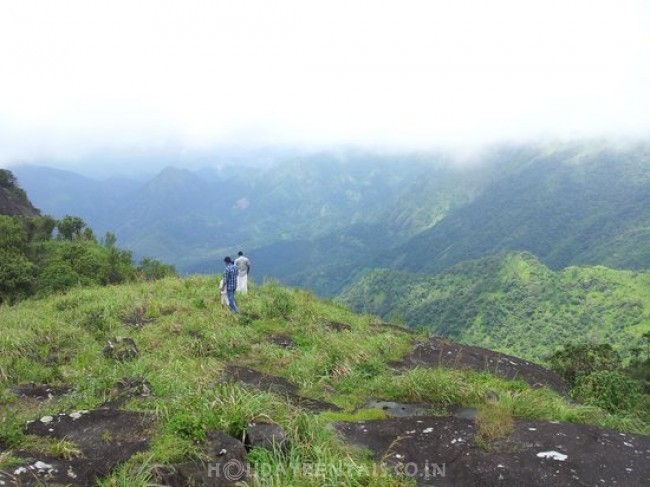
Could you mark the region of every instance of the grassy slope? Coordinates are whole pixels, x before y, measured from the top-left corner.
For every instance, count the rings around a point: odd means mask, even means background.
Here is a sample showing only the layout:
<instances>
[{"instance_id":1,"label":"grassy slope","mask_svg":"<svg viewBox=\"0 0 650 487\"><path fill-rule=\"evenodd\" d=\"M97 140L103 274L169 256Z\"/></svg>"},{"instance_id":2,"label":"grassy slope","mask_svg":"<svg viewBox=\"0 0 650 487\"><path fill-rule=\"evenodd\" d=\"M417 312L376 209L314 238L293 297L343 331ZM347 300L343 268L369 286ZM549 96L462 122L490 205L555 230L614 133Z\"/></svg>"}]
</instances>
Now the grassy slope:
<instances>
[{"instance_id":1,"label":"grassy slope","mask_svg":"<svg viewBox=\"0 0 650 487\"><path fill-rule=\"evenodd\" d=\"M356 309L386 317L398 318L413 326L422 326L433 332L470 344L498 350L539 362L566 343L610 343L628 357L631 347L640 346L642 333L650 331L650 273L609 269L605 267L570 267L560 271L552 271L528 253L510 253L506 255L465 262L440 275L416 275L384 270L369 273L347 289L341 299Z\"/></svg>"},{"instance_id":2,"label":"grassy slope","mask_svg":"<svg viewBox=\"0 0 650 487\"><path fill-rule=\"evenodd\" d=\"M198 453L196 444L209 428L218 428L240 437L249 421L264 419L279 423L287 430L292 445L288 453L252 452L251 462L340 464L371 465L367 455L341 443L326 425L333 420L377 418L383 413L363 408L369 399L431 402L441 413L451 406L485 408L488 391L498 391L499 407L509 416L593 423L630 431L650 433L648 425L629 418L608 415L596 408L571 404L546 389L531 389L521 382L506 382L483 373L420 369L396 374L385 365L409 351L413 337L398 331L372 328L373 317L356 315L333 302L319 300L308 292L283 288L272 282L255 288L239 301L244 313L237 319L219 304L214 277L194 277L103 288L83 289L42 300L26 301L14 307L0 307L0 443L6 446L62 454L74 453L74 445L54 444L22 434L21 424L44 415L97 407L111 397L111 392L121 378L145 378L151 386L153 397L129 400L125 408L153 413L157 421L151 452L134 457L102 485L145 486L156 463L173 463ZM283 398L218 381L226 364L243 365L284 377L300 386L302 394L335 403L346 412L315 415L297 410ZM369 477L370 469L346 469L346 479L294 477L300 473L289 468L281 479L259 479L262 485L397 485L393 479ZM52 401L28 402L18 400L7 391L10 386L29 382L73 385L75 391ZM135 359L119 363L103 357L102 350L108 338L125 335L134 339L141 354ZM269 334L288 334L297 345L293 348L279 348L268 341ZM351 331L336 332L325 326L332 321L350 325ZM0 452L0 469L12 464L12 455ZM137 318L147 323L140 329L124 324Z\"/></svg>"}]
</instances>

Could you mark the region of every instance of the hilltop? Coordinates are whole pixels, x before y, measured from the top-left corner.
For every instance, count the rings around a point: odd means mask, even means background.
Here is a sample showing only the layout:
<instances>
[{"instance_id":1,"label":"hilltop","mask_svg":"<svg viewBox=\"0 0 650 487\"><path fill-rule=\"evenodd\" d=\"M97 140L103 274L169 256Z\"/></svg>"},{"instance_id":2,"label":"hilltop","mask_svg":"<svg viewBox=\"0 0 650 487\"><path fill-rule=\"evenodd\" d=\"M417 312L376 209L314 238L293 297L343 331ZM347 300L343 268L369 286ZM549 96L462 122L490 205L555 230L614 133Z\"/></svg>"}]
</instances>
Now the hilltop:
<instances>
[{"instance_id":1,"label":"hilltop","mask_svg":"<svg viewBox=\"0 0 650 487\"><path fill-rule=\"evenodd\" d=\"M107 486L186 485L234 485L235 478L251 485L344 485L395 486L418 485L550 485L597 484L640 485L650 480L650 427L642 405L613 412L569 399L559 377L530 362L476 347L470 348L353 313L335 302L320 300L311 293L266 282L240 298L241 315L235 317L220 305L215 277L197 276L81 289L0 308L0 404L0 479L6 485L98 485Z\"/></svg>"}]
</instances>

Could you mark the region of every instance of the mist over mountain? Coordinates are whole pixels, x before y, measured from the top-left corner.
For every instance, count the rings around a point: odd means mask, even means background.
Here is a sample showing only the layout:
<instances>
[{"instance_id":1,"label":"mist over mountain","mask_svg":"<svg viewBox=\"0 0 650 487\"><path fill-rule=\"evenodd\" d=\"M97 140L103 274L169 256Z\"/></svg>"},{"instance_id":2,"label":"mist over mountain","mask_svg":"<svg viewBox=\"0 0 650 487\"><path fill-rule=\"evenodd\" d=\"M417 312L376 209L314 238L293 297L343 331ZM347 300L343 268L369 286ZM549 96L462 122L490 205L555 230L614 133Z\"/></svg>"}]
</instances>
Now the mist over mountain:
<instances>
[{"instance_id":1,"label":"mist over mountain","mask_svg":"<svg viewBox=\"0 0 650 487\"><path fill-rule=\"evenodd\" d=\"M536 255L546 264L556 269L571 265L603 265L634 269L650 267L650 153L648 145L640 144L631 148L569 146L553 151L541 151L530 156L502 160L503 175L489 182L472 202L452 211L437 225L422 232L409 241L378 259L377 264L418 272L438 273L459 262L509 250L526 250Z\"/></svg>"},{"instance_id":2,"label":"mist over mountain","mask_svg":"<svg viewBox=\"0 0 650 487\"><path fill-rule=\"evenodd\" d=\"M66 171L30 166L16 166L13 171L36 205L56 217L71 214L79 215L101 235L108 230L117 234L120 244L132 250L135 256L151 256L171 263L184 273L213 273L220 269L222 257L243 249L254 263L254 280L273 278L287 284L305 287L327 297L336 294L366 268L386 267L417 272L438 273L462 261L511 250L530 251L553 269L576 264L602 264L617 268L643 269L650 264L649 234L650 229L650 143L622 144L593 142L495 147L461 163L446 153L376 153L354 150L298 155L264 166L210 165L196 170L167 167L145 182L132 179L91 179Z\"/></svg>"},{"instance_id":3,"label":"mist over mountain","mask_svg":"<svg viewBox=\"0 0 650 487\"><path fill-rule=\"evenodd\" d=\"M335 232L345 232L347 228L382 225L380 241L385 243L404 238L433 223L456 196L457 190L444 190L426 197L432 202L424 213L414 209L412 218L403 212L420 204L407 195L401 203L399 197L428 172L438 171L441 179L455 177L455 170L428 155L392 157L358 153L350 155L326 153L305 158L296 157L266 169L247 167L205 168L196 172L183 169L167 168L145 183L121 180L89 181L71 173L36 167L16 167L13 171L36 203L45 205L54 216L67 213L80 214L100 234L106 231L115 232L122 243L138 254L154 255L176 265L187 272L212 272L225 254L244 248L253 255L257 249L300 241L310 242ZM255 265L261 279L265 265L274 265L280 255L270 256ZM298 270L304 267L296 258L289 261L290 269ZM366 235L362 232L360 245L365 246L368 238L376 239L376 234ZM384 225L386 211L393 213L388 226ZM69 186L61 185L60 178L67 179ZM320 264L327 264L326 254Z\"/></svg>"}]
</instances>

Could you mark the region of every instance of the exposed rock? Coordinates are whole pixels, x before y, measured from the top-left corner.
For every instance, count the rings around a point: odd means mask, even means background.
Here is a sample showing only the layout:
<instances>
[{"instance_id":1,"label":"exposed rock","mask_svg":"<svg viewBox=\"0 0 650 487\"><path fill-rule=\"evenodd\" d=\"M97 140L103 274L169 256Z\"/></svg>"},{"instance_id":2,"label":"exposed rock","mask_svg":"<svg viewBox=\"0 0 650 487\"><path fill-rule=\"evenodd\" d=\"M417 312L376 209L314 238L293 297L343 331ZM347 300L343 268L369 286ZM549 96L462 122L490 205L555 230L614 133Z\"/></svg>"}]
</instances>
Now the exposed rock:
<instances>
[{"instance_id":1,"label":"exposed rock","mask_svg":"<svg viewBox=\"0 0 650 487\"><path fill-rule=\"evenodd\" d=\"M149 323L155 322L155 319L145 317L146 312L146 308L137 308L132 315L124 316L122 319L122 323L129 326L139 329Z\"/></svg>"},{"instance_id":2,"label":"exposed rock","mask_svg":"<svg viewBox=\"0 0 650 487\"><path fill-rule=\"evenodd\" d=\"M103 408L118 408L126 401L132 398L139 397L150 397L152 394L152 388L150 383L144 378L131 378L123 377L116 385L111 392L111 399L102 405Z\"/></svg>"},{"instance_id":3,"label":"exposed rock","mask_svg":"<svg viewBox=\"0 0 650 487\"><path fill-rule=\"evenodd\" d=\"M367 403L365 407L380 409L390 416L395 417L419 416L429 414L432 407L430 404L419 403L419 404L400 403L391 401L386 401L372 400Z\"/></svg>"},{"instance_id":4,"label":"exposed rock","mask_svg":"<svg viewBox=\"0 0 650 487\"><path fill-rule=\"evenodd\" d=\"M291 348L295 347L295 343L292 338L287 335L279 334L269 335L268 340L269 342L274 344L283 348Z\"/></svg>"},{"instance_id":5,"label":"exposed rock","mask_svg":"<svg viewBox=\"0 0 650 487\"><path fill-rule=\"evenodd\" d=\"M209 431L204 447L208 460L204 462L186 462L167 469L161 469L158 473L158 479L159 485L178 487L194 486L227 487L238 485L247 480L250 468L246 458L246 450L243 443L222 432L216 431Z\"/></svg>"},{"instance_id":6,"label":"exposed rock","mask_svg":"<svg viewBox=\"0 0 650 487\"><path fill-rule=\"evenodd\" d=\"M479 347L464 345L439 337L432 337L426 342L417 344L408 355L401 360L390 364L396 368L412 368L426 366L434 367L439 366L461 370L465 369L491 373L508 380L522 380L534 387L547 387L565 395L569 390L561 377L537 364L512 356Z\"/></svg>"},{"instance_id":7,"label":"exposed rock","mask_svg":"<svg viewBox=\"0 0 650 487\"><path fill-rule=\"evenodd\" d=\"M20 397L37 399L38 401L49 400L56 397L70 392L72 388L66 385L55 386L47 384L36 384L33 383L29 384L22 384L9 387L9 391Z\"/></svg>"},{"instance_id":8,"label":"exposed rock","mask_svg":"<svg viewBox=\"0 0 650 487\"><path fill-rule=\"evenodd\" d=\"M12 172L6 169L0 169L0 215L19 216L33 216L40 215L40 211L36 209L28 198L24 190L19 187L15 177Z\"/></svg>"},{"instance_id":9,"label":"exposed rock","mask_svg":"<svg viewBox=\"0 0 650 487\"><path fill-rule=\"evenodd\" d=\"M275 448L285 449L287 445L287 435L283 428L277 424L271 423L260 422L250 424L246 430L244 443L249 450L253 448L262 448L272 450Z\"/></svg>"},{"instance_id":10,"label":"exposed rock","mask_svg":"<svg viewBox=\"0 0 650 487\"><path fill-rule=\"evenodd\" d=\"M95 484L95 477L106 475L119 464L128 460L134 453L148 449L150 418L138 412L111 410L95 410L93 411L77 411L70 414L60 414L28 423L24 429L27 434L49 437L72 442L79 451L78 455L69 460L62 459L22 450L14 452L14 456L25 459L25 463L14 468L12 477L0 475L0 480L7 485L29 486L34 485L58 485L89 486Z\"/></svg>"},{"instance_id":11,"label":"exposed rock","mask_svg":"<svg viewBox=\"0 0 650 487\"><path fill-rule=\"evenodd\" d=\"M138 351L135 343L133 339L126 337L116 337L108 340L106 345L103 350L103 353L106 358L110 358L121 361L138 357Z\"/></svg>"},{"instance_id":12,"label":"exposed rock","mask_svg":"<svg viewBox=\"0 0 650 487\"><path fill-rule=\"evenodd\" d=\"M477 446L475 441L476 429L473 420L455 417L414 417L352 423L337 423L336 427L350 442L370 449L378 462L385 462L388 472L405 472L415 479L417 485L454 486L489 486L493 485L534 487L586 485L591 486L608 485L631 486L650 485L650 436L626 434L586 425L533 421L516 421L513 433L507 438L490 444L487 449Z\"/></svg>"}]
</instances>

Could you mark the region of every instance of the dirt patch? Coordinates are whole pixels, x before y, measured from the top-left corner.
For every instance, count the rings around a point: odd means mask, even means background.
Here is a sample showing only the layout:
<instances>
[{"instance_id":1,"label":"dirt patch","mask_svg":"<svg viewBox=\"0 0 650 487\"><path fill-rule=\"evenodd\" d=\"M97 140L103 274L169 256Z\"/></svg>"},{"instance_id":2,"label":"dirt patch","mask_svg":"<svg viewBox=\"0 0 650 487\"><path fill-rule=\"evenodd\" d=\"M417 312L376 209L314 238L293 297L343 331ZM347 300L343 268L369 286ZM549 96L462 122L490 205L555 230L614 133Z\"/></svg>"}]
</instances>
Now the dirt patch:
<instances>
[{"instance_id":1,"label":"dirt patch","mask_svg":"<svg viewBox=\"0 0 650 487\"><path fill-rule=\"evenodd\" d=\"M612 485L627 486L650 485L650 436L625 434L586 425L533 421L516 421L513 433L506 439L482 448L475 444L476 427L473 420L456 417L411 417L351 423L337 423L336 427L349 442L370 449L374 459L391 473L402 472L415 479L417 485L456 486L489 486L493 485L534 487L583 485L588 486Z\"/></svg>"},{"instance_id":2,"label":"dirt patch","mask_svg":"<svg viewBox=\"0 0 650 487\"><path fill-rule=\"evenodd\" d=\"M305 409L313 411L322 411L326 410L341 411L339 407L333 404L299 395L299 387L292 383L281 377L270 375L245 367L230 365L223 370L223 376L228 381L245 383L262 391L274 393L278 395L286 396L291 402Z\"/></svg>"},{"instance_id":3,"label":"dirt patch","mask_svg":"<svg viewBox=\"0 0 650 487\"><path fill-rule=\"evenodd\" d=\"M27 424L25 433L71 442L77 449L72 459L63 459L32 452L22 451L14 452L14 456L25 459L25 463L0 476L5 485L60 485L87 486L95 484L95 477L107 475L111 470L137 452L148 449L150 417L137 412L102 409L91 411L82 411L45 417Z\"/></svg>"},{"instance_id":4,"label":"dirt patch","mask_svg":"<svg viewBox=\"0 0 650 487\"><path fill-rule=\"evenodd\" d=\"M547 387L562 394L567 394L568 388L560 376L538 365L519 358L479 347L464 345L439 337L432 337L426 342L418 343L406 357L389 365L398 368L413 368L419 366L427 366L431 367L442 366L446 368L465 370L472 370L491 373L508 380L522 380L534 387Z\"/></svg>"}]
</instances>

